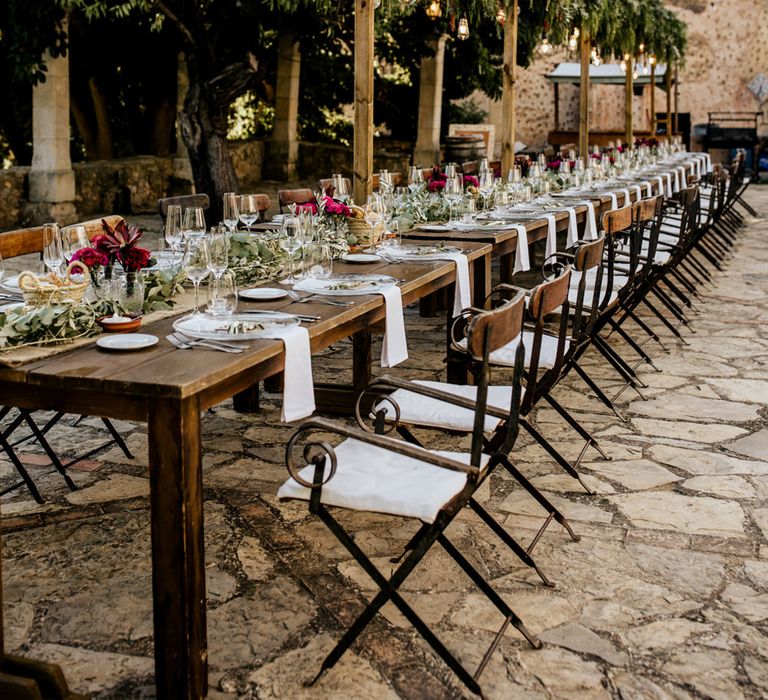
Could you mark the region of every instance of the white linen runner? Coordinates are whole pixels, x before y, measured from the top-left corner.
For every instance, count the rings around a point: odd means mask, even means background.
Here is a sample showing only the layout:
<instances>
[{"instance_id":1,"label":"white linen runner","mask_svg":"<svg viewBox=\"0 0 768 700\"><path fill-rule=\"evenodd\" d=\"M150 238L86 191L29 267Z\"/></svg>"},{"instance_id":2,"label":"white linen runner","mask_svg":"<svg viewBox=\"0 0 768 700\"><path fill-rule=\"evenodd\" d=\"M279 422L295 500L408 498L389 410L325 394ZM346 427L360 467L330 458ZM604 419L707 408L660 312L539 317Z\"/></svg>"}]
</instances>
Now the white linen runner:
<instances>
[{"instance_id":1,"label":"white linen runner","mask_svg":"<svg viewBox=\"0 0 768 700\"><path fill-rule=\"evenodd\" d=\"M293 326L271 332L263 337L282 340L284 345L285 359L285 364L283 386L283 400L281 412L281 422L292 422L311 415L315 409L315 402L311 358L309 334L306 328L299 326Z\"/></svg>"}]
</instances>

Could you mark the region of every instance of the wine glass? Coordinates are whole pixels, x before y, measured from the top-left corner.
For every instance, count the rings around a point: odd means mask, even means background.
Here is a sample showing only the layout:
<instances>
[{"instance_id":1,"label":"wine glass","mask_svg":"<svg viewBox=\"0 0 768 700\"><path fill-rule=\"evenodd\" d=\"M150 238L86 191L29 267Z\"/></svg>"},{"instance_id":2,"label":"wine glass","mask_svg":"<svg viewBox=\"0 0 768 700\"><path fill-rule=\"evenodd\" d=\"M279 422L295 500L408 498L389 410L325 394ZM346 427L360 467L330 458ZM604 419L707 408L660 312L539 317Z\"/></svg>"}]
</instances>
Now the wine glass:
<instances>
[{"instance_id":1,"label":"wine glass","mask_svg":"<svg viewBox=\"0 0 768 700\"><path fill-rule=\"evenodd\" d=\"M221 278L228 268L228 260L229 242L226 230L222 227L213 227L211 234L206 240L208 247L208 270L213 275L214 281L214 290L218 291Z\"/></svg>"},{"instance_id":2,"label":"wine glass","mask_svg":"<svg viewBox=\"0 0 768 700\"><path fill-rule=\"evenodd\" d=\"M59 275L61 267L64 261L64 256L60 232L58 224L54 223L49 223L43 225L43 260L46 267L54 274Z\"/></svg>"},{"instance_id":3,"label":"wine glass","mask_svg":"<svg viewBox=\"0 0 768 700\"><path fill-rule=\"evenodd\" d=\"M455 206L462 200L464 191L462 179L460 175L456 175L445 179L444 196L449 205L449 223L455 222L454 213Z\"/></svg>"},{"instance_id":4,"label":"wine glass","mask_svg":"<svg viewBox=\"0 0 768 700\"><path fill-rule=\"evenodd\" d=\"M239 218L246 225L249 235L251 232L251 226L259 219L259 213L257 199L255 195L241 195L239 203Z\"/></svg>"},{"instance_id":5,"label":"wine glass","mask_svg":"<svg viewBox=\"0 0 768 700\"><path fill-rule=\"evenodd\" d=\"M5 271L4 264L1 252L0 255L0 282L3 279Z\"/></svg>"},{"instance_id":6,"label":"wine glass","mask_svg":"<svg viewBox=\"0 0 768 700\"><path fill-rule=\"evenodd\" d=\"M195 299L193 315L200 315L199 306L199 288L200 284L209 274L209 246L206 237L188 238L182 263L182 268L188 278L193 282L195 293Z\"/></svg>"},{"instance_id":7,"label":"wine glass","mask_svg":"<svg viewBox=\"0 0 768 700\"><path fill-rule=\"evenodd\" d=\"M408 188L413 193L420 189L424 183L423 171L417 166L411 166L409 171L408 182Z\"/></svg>"},{"instance_id":8,"label":"wine glass","mask_svg":"<svg viewBox=\"0 0 768 700\"><path fill-rule=\"evenodd\" d=\"M479 180L479 186L478 188L480 193L483 198L484 209L489 207L489 199L494 190L494 176L493 172L489 170L485 170L480 173Z\"/></svg>"},{"instance_id":9,"label":"wine glass","mask_svg":"<svg viewBox=\"0 0 768 700\"><path fill-rule=\"evenodd\" d=\"M78 250L89 247L90 243L85 226L81 225L74 225L65 227L61 229L62 247L65 259L69 261Z\"/></svg>"},{"instance_id":10,"label":"wine glass","mask_svg":"<svg viewBox=\"0 0 768 700\"><path fill-rule=\"evenodd\" d=\"M234 272L227 271L216 280L214 284L209 284L208 289L208 298L206 310L209 314L217 316L223 316L233 314L237 309L237 287Z\"/></svg>"},{"instance_id":11,"label":"wine glass","mask_svg":"<svg viewBox=\"0 0 768 700\"><path fill-rule=\"evenodd\" d=\"M372 194L367 197L366 205L364 209L364 215L366 223L372 228L371 239L371 247L375 248L377 241L377 231L383 228L383 224L385 216L385 208L384 203L380 195Z\"/></svg>"},{"instance_id":12,"label":"wine glass","mask_svg":"<svg viewBox=\"0 0 768 700\"><path fill-rule=\"evenodd\" d=\"M332 177L335 198L342 202L347 203L350 197L346 179L340 174L334 174Z\"/></svg>"},{"instance_id":13,"label":"wine glass","mask_svg":"<svg viewBox=\"0 0 768 700\"><path fill-rule=\"evenodd\" d=\"M182 231L185 240L199 239L205 236L207 230L203 207L189 207L184 212L184 223Z\"/></svg>"},{"instance_id":14,"label":"wine glass","mask_svg":"<svg viewBox=\"0 0 768 700\"><path fill-rule=\"evenodd\" d=\"M169 205L167 211L164 229L164 236L165 240L175 254L180 250L184 237L182 233L182 209L181 205Z\"/></svg>"},{"instance_id":15,"label":"wine glass","mask_svg":"<svg viewBox=\"0 0 768 700\"><path fill-rule=\"evenodd\" d=\"M379 190L383 195L392 192L393 188L393 182L391 173L386 169L382 169L379 174Z\"/></svg>"},{"instance_id":16,"label":"wine glass","mask_svg":"<svg viewBox=\"0 0 768 700\"><path fill-rule=\"evenodd\" d=\"M233 192L223 194L223 222L232 234L235 232L237 228L239 218L238 203L239 198L237 194Z\"/></svg>"},{"instance_id":17,"label":"wine glass","mask_svg":"<svg viewBox=\"0 0 768 700\"><path fill-rule=\"evenodd\" d=\"M298 219L294 216L287 216L283 221L279 241L280 246L286 253L288 257L289 267L289 273L287 278L282 281L283 283L292 284L297 281L293 273L293 257L296 252L301 246L299 230L300 227Z\"/></svg>"}]
</instances>

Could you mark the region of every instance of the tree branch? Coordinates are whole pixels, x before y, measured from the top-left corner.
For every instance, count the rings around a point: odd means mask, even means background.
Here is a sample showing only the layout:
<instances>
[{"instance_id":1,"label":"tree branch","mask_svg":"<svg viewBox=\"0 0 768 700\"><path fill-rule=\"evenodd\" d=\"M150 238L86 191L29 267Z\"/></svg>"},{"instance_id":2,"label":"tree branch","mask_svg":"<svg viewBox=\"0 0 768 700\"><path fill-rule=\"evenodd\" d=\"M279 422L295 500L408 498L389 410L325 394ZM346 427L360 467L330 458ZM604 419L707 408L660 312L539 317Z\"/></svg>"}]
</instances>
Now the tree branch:
<instances>
[{"instance_id":1,"label":"tree branch","mask_svg":"<svg viewBox=\"0 0 768 700\"><path fill-rule=\"evenodd\" d=\"M161 0L153 0L155 5L176 27L188 44L195 47L196 43L194 37L188 28L172 10Z\"/></svg>"}]
</instances>

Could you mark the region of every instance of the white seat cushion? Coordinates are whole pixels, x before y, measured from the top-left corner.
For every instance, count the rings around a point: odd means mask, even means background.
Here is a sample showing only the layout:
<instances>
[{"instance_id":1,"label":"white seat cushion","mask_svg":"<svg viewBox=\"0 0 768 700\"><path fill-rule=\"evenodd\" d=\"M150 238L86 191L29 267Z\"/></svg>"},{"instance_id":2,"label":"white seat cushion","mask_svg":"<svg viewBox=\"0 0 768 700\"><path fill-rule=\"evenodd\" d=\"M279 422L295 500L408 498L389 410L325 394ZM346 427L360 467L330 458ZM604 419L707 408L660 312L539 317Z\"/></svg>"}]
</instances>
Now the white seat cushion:
<instances>
[{"instance_id":1,"label":"white seat cushion","mask_svg":"<svg viewBox=\"0 0 768 700\"><path fill-rule=\"evenodd\" d=\"M557 337L545 334L542 337L538 368L543 369L553 368L557 354ZM513 367L515 363L515 354L520 341L520 337L491 353L489 359L490 363L494 365L508 366ZM523 331L523 341L525 349L525 357L524 364L527 369L530 365L534 334L530 331ZM563 352L567 353L570 346L570 341L566 340ZM466 348L466 340L459 342L460 347Z\"/></svg>"},{"instance_id":2,"label":"white seat cushion","mask_svg":"<svg viewBox=\"0 0 768 700\"><path fill-rule=\"evenodd\" d=\"M322 487L321 502L327 505L337 506L359 511L374 512L413 518L432 523L442 507L464 488L467 478L466 474L441 468L431 464L353 439L347 439L335 448L337 463L337 473ZM279 489L277 498L309 500L311 491L290 477ZM435 454L468 464L471 456L461 453L431 451ZM300 470L300 476L309 483L314 479L314 465L309 465ZM490 457L483 455L483 467Z\"/></svg>"},{"instance_id":3,"label":"white seat cushion","mask_svg":"<svg viewBox=\"0 0 768 700\"><path fill-rule=\"evenodd\" d=\"M400 408L400 420L404 423L467 432L471 432L474 427L474 410L454 405L404 389L398 389L390 395ZM414 383L475 401L477 396L477 386L459 385L434 381L416 380ZM505 412L510 410L512 387L507 386L488 386L487 404ZM486 415L484 428L487 433L493 430L502 422L499 418ZM391 406L384 400L375 406L374 411L381 408L388 409L388 417L394 418Z\"/></svg>"},{"instance_id":4,"label":"white seat cushion","mask_svg":"<svg viewBox=\"0 0 768 700\"><path fill-rule=\"evenodd\" d=\"M594 268L586 272L585 290L590 290L594 289L597 275L597 270ZM613 289L619 289L625 286L628 282L628 276L615 272L613 280ZM579 283L581 278L581 272L573 270L571 274L571 281L570 286L571 290L578 290ZM603 289L607 286L606 277L607 273L604 272L601 283Z\"/></svg>"},{"instance_id":5,"label":"white seat cushion","mask_svg":"<svg viewBox=\"0 0 768 700\"><path fill-rule=\"evenodd\" d=\"M582 314L587 315L591 312L593 301L594 290L586 289L585 290L582 303ZM577 303L578 295L578 289L569 288L568 299L572 306ZM608 303L611 304L617 299L618 295L616 289L612 289ZM603 286L603 289L600 293L599 303L603 302L605 286Z\"/></svg>"}]
</instances>

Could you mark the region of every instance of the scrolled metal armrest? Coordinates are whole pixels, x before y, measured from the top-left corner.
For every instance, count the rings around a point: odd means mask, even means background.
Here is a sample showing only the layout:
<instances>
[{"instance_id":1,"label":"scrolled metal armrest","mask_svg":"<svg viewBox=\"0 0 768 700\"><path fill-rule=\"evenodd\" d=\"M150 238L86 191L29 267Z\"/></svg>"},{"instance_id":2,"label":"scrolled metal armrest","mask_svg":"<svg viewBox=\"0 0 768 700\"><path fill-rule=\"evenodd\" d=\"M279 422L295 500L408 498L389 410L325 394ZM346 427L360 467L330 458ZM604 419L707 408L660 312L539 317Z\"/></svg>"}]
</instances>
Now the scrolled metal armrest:
<instances>
[{"instance_id":1,"label":"scrolled metal armrest","mask_svg":"<svg viewBox=\"0 0 768 700\"><path fill-rule=\"evenodd\" d=\"M286 459L291 476L295 478L293 470L298 473L295 463L292 459L291 450L301 436L315 432L333 433L342 437L350 438L442 468L475 476L479 473L478 467L435 454L421 447L383 435L378 435L327 419L318 417L307 420L298 429L287 445ZM332 455L332 474L322 483L327 483L336 471L335 453L332 447L320 441L309 443L309 446L321 446L326 453L326 457ZM298 481L303 485L313 488L317 488L323 484L310 485L305 481Z\"/></svg>"},{"instance_id":2,"label":"scrolled metal armrest","mask_svg":"<svg viewBox=\"0 0 768 700\"><path fill-rule=\"evenodd\" d=\"M309 437L312 431L306 423L301 425L291 437L286 447L286 466L291 477L302 486L311 489L319 489L331 480L337 471L337 458L333 447L325 441L319 440L308 440L302 450L302 456L305 464L300 467L296 464L294 457L294 449L303 436ZM300 474L301 469L310 464L314 464L316 468L314 476L318 476L318 468L322 469L320 473L322 476L326 460L330 460L330 472L327 477L317 481L308 482Z\"/></svg>"}]
</instances>

